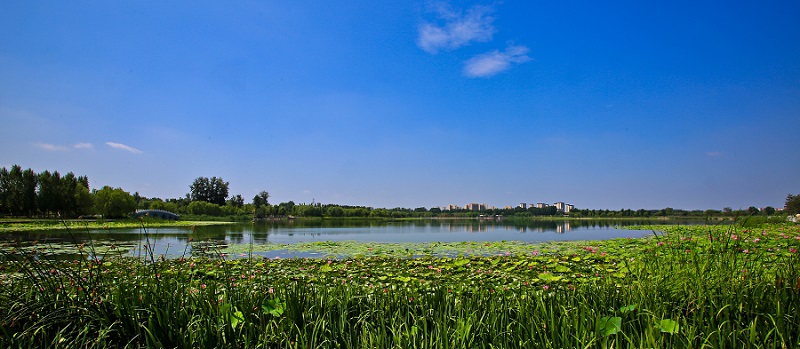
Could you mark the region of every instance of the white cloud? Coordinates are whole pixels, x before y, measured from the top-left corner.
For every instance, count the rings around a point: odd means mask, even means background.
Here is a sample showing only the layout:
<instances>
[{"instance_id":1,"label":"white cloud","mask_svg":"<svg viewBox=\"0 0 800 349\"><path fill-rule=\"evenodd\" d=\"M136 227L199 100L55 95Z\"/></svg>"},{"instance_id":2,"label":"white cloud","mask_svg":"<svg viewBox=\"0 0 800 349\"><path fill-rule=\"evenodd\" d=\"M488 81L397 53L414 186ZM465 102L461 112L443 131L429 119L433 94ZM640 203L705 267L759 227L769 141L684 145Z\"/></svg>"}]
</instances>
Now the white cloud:
<instances>
[{"instance_id":1,"label":"white cloud","mask_svg":"<svg viewBox=\"0 0 800 349\"><path fill-rule=\"evenodd\" d=\"M73 145L73 148L78 149L93 149L93 144L89 143L78 143Z\"/></svg>"},{"instance_id":2,"label":"white cloud","mask_svg":"<svg viewBox=\"0 0 800 349\"><path fill-rule=\"evenodd\" d=\"M136 153L137 154L142 153L142 151L133 147L124 144L112 142L106 142L105 144L113 148L124 150L132 153Z\"/></svg>"},{"instance_id":3,"label":"white cloud","mask_svg":"<svg viewBox=\"0 0 800 349\"><path fill-rule=\"evenodd\" d=\"M422 23L418 29L419 36L417 42L418 46L425 51L434 54L444 49L455 49L474 41L481 42L491 41L495 29L491 22L495 19L490 16L491 8L483 6L473 6L465 12L452 9L448 5L440 4L434 10L441 25L428 22Z\"/></svg>"},{"instance_id":4,"label":"white cloud","mask_svg":"<svg viewBox=\"0 0 800 349\"><path fill-rule=\"evenodd\" d=\"M67 149L66 147L62 146L38 142L40 143L34 143L34 146L47 151L66 151Z\"/></svg>"},{"instance_id":5,"label":"white cloud","mask_svg":"<svg viewBox=\"0 0 800 349\"><path fill-rule=\"evenodd\" d=\"M464 75L471 77L489 77L497 74L510 68L511 64L519 64L532 60L527 54L529 49L523 46L510 46L503 52L496 50L473 57L465 62L464 71Z\"/></svg>"}]
</instances>

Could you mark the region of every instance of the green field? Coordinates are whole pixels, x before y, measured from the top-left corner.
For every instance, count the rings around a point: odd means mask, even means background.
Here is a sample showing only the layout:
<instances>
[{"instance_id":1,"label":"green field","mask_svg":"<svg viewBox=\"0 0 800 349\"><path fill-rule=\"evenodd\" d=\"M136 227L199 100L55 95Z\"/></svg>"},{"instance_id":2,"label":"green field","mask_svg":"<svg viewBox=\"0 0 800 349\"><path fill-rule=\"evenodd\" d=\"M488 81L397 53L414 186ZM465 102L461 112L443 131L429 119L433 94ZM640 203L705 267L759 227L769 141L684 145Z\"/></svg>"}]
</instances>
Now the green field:
<instances>
[{"instance_id":1,"label":"green field","mask_svg":"<svg viewBox=\"0 0 800 349\"><path fill-rule=\"evenodd\" d=\"M81 220L33 219L2 219L0 222L0 234L11 232L22 232L52 230L67 230L82 231L93 230L142 228L145 224L148 227L187 227L226 224L230 224L233 222L215 221L173 221L148 219L144 223L140 220L129 219L123 220L110 220L106 221L98 220Z\"/></svg>"},{"instance_id":2,"label":"green field","mask_svg":"<svg viewBox=\"0 0 800 349\"><path fill-rule=\"evenodd\" d=\"M133 347L356 348L792 348L800 345L800 228L794 224L767 224L758 226L657 226L641 228L664 232L648 238L542 244L504 243L396 244L319 243L298 247L348 257L309 259L265 259L253 257L246 250L236 251L238 259L186 258L163 261L155 255L142 260L112 258L62 262L36 259L37 250L3 246L0 298L0 347Z\"/></svg>"}]
</instances>

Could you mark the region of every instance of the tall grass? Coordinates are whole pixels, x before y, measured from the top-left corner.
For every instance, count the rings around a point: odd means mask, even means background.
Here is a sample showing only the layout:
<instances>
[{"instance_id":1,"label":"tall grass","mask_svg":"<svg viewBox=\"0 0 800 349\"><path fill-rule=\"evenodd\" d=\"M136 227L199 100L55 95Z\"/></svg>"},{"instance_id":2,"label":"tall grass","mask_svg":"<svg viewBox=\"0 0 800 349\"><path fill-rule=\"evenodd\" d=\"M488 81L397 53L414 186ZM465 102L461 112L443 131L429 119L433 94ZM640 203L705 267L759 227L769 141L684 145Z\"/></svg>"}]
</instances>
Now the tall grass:
<instances>
[{"instance_id":1,"label":"tall grass","mask_svg":"<svg viewBox=\"0 0 800 349\"><path fill-rule=\"evenodd\" d=\"M732 227L673 227L668 233L644 240L602 243L539 255L459 258L360 258L337 261L313 260L215 260L204 258L183 258L174 260L89 258L73 262L46 260L9 248L2 249L3 273L0 303L0 347L130 347L177 348L233 347L250 348L766 348L800 347L800 253L800 234L796 226L780 225L757 230Z\"/></svg>"}]
</instances>

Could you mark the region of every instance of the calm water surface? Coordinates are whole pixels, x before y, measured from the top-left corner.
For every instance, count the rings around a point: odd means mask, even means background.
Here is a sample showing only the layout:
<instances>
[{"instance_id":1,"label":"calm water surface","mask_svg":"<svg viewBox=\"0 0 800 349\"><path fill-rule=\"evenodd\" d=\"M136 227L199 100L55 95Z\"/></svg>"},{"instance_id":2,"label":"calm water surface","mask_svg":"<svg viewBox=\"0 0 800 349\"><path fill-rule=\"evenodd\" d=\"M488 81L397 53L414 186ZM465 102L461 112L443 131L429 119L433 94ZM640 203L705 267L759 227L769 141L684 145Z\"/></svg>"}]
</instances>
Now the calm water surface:
<instances>
[{"instance_id":1,"label":"calm water surface","mask_svg":"<svg viewBox=\"0 0 800 349\"><path fill-rule=\"evenodd\" d=\"M122 229L75 232L51 231L21 233L9 235L9 239L18 241L23 244L33 241L64 250L61 254L65 259L75 255L66 251L71 246L82 243L92 243L96 246L109 246L113 244L128 250L128 255L141 254L141 247L146 244L153 246L155 254L173 257L191 254L190 237L194 243L209 241L218 244L287 244L323 241L350 241L380 243L424 242L505 241L539 242L573 240L600 240L651 235L650 231L628 230L623 227L653 223L644 221L588 221L582 220L560 221L532 221L521 223L469 220L457 220L441 221L437 220L392 222L348 220L242 223L229 225L175 228ZM276 256L292 257L305 255L285 252L275 252Z\"/></svg>"}]
</instances>

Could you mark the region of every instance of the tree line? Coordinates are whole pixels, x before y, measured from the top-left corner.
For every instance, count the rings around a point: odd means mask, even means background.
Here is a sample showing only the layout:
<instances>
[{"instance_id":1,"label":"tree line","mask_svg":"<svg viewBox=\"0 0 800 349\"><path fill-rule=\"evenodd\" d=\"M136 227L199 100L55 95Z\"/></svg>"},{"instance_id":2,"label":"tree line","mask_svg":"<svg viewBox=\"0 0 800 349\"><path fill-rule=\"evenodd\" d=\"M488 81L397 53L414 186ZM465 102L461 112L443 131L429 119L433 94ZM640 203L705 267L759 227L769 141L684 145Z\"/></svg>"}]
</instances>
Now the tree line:
<instances>
[{"instance_id":1,"label":"tree line","mask_svg":"<svg viewBox=\"0 0 800 349\"><path fill-rule=\"evenodd\" d=\"M9 169L4 167L0 169L0 215L23 217L53 217L72 218L88 215L98 214L108 217L123 217L135 210L135 201L130 194L119 188L113 188L106 186L98 190L90 190L88 176L77 176L72 172L62 175L57 171L52 172L48 170L38 173L29 168L24 170L18 165L14 165Z\"/></svg>"},{"instance_id":2,"label":"tree line","mask_svg":"<svg viewBox=\"0 0 800 349\"><path fill-rule=\"evenodd\" d=\"M378 208L319 203L297 204L292 201L270 204L268 191L261 191L248 202L240 195L230 195L229 184L220 177L198 177L189 186L189 191L184 198L167 199L142 197L137 193L132 194L120 188L105 187L91 190L87 176L77 176L71 172L62 175L57 171L36 173L30 169L23 170L18 164L9 169L0 168L0 215L23 217L56 217L71 218L90 215L98 215L109 218L126 217L137 209L153 209L169 211L181 215L208 217L224 217L238 219L263 219L289 217L425 218L466 218L501 215L511 217L566 216L553 206L544 207L490 209L478 211L464 210L442 210L437 207L429 208ZM573 209L567 216L576 218L585 217L698 217L721 216L770 215L776 214L776 209L771 207L760 209L752 206L745 210L734 210L728 207L721 210L685 210L666 208L657 210L631 209L611 210ZM785 213L792 214L800 213L800 195L787 195Z\"/></svg>"}]
</instances>

